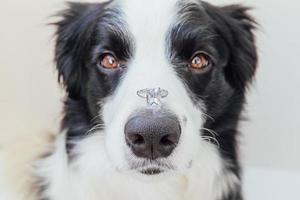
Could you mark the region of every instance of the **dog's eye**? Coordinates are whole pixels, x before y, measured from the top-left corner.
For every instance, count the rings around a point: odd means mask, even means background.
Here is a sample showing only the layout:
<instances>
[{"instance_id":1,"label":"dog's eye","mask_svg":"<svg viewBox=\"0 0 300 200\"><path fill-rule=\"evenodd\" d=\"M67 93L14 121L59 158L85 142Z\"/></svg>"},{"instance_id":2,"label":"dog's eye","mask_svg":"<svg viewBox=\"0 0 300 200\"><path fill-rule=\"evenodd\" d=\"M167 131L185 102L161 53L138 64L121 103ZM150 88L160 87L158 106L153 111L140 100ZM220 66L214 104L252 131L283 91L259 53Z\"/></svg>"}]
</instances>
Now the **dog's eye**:
<instances>
[{"instance_id":1,"label":"dog's eye","mask_svg":"<svg viewBox=\"0 0 300 200\"><path fill-rule=\"evenodd\" d=\"M191 59L190 64L190 66L191 68L200 70L205 68L209 66L210 63L209 58L206 54L202 53L200 53L196 55Z\"/></svg>"},{"instance_id":2,"label":"dog's eye","mask_svg":"<svg viewBox=\"0 0 300 200\"><path fill-rule=\"evenodd\" d=\"M105 54L100 57L100 61L99 62L100 66L108 69L115 69L119 67L120 66L120 62L116 57L109 53L107 53Z\"/></svg>"}]
</instances>

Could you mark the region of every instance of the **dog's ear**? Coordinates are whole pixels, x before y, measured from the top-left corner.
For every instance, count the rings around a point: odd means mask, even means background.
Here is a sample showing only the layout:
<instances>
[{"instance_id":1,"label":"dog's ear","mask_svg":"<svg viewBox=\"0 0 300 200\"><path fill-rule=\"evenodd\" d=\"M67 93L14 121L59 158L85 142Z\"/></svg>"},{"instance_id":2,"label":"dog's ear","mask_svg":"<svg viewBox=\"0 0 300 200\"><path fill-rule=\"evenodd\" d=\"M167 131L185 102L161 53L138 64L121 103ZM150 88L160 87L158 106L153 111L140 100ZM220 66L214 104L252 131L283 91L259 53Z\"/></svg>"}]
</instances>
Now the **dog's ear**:
<instances>
[{"instance_id":1,"label":"dog's ear","mask_svg":"<svg viewBox=\"0 0 300 200\"><path fill-rule=\"evenodd\" d=\"M238 89L244 89L247 85L253 79L257 66L257 49L255 43L254 31L257 25L255 21L248 13L249 8L238 5L232 5L220 8L226 17L223 18L225 22L229 27L230 31L232 35L228 40L231 52L228 65L225 70L226 77L231 84Z\"/></svg>"},{"instance_id":2,"label":"dog's ear","mask_svg":"<svg viewBox=\"0 0 300 200\"><path fill-rule=\"evenodd\" d=\"M57 15L62 18L57 22L53 24L57 26L56 37L55 58L59 82L63 83L70 98L77 99L81 97L85 87L87 72L86 66L85 65L93 43L92 36L94 33L98 18L104 8L104 4L78 3L69 3L67 8Z\"/></svg>"},{"instance_id":3,"label":"dog's ear","mask_svg":"<svg viewBox=\"0 0 300 200\"><path fill-rule=\"evenodd\" d=\"M208 13L216 22L218 31L224 39L229 47L230 53L228 62L226 67L224 68L227 81L236 89L240 90L244 90L253 78L257 67L257 51L255 43L254 30L256 29L257 25L256 21L250 16L248 12L250 8L240 5L232 5L214 8L207 5L209 9L208 8Z\"/></svg>"}]
</instances>

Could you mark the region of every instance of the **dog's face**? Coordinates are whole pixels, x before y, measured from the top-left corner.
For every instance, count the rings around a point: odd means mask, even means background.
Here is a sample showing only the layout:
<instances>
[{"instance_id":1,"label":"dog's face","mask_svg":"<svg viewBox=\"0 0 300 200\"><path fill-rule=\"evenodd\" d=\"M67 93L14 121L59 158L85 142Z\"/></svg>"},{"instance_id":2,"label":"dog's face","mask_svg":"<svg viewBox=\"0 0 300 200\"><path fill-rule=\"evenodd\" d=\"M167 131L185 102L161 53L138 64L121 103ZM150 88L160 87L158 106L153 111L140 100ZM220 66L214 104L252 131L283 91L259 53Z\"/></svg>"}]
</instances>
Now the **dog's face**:
<instances>
[{"instance_id":1,"label":"dog's face","mask_svg":"<svg viewBox=\"0 0 300 200\"><path fill-rule=\"evenodd\" d=\"M223 129L222 122L238 117L242 106L245 90L255 72L256 62L256 53L252 31L254 22L246 13L246 8L238 6L216 7L197 0L173 0L153 1L126 0L99 4L72 4L69 10L63 13L63 18L58 24L56 54L57 67L67 91L70 101L77 102L82 106L78 114L86 116L76 128L70 128L69 135L86 135L85 127L89 134L99 134L103 140L105 152L113 167L121 171L132 171L148 175L175 170L181 171L190 168L197 158L211 148L220 155L226 151L235 155L235 142L216 134ZM220 130L211 130L217 122L221 125ZM70 124L75 124L76 120Z\"/></svg>"}]
</instances>

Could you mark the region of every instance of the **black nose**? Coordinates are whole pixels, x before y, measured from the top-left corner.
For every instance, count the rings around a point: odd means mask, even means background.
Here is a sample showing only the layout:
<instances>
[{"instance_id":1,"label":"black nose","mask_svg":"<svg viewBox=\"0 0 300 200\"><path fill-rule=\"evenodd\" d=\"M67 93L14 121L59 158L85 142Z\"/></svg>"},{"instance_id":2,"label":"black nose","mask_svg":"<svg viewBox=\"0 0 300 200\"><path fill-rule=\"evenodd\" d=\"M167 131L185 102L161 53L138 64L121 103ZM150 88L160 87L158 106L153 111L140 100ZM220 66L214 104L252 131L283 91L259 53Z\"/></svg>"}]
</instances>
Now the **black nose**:
<instances>
[{"instance_id":1,"label":"black nose","mask_svg":"<svg viewBox=\"0 0 300 200\"><path fill-rule=\"evenodd\" d=\"M126 142L136 156L151 159L153 160L160 157L165 157L169 156L177 145L181 134L181 130L180 123L174 115L168 114L157 114L143 114L133 117L129 120L125 126L125 134Z\"/></svg>"}]
</instances>

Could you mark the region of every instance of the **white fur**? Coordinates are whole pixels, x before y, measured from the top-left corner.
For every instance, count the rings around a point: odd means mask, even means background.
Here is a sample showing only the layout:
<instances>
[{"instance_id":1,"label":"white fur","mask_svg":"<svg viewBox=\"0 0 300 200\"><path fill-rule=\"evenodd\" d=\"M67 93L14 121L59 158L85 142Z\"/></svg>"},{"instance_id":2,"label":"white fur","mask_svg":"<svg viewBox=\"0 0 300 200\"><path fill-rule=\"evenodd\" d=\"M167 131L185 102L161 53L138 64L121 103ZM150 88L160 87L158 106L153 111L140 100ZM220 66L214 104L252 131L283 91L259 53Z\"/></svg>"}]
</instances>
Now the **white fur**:
<instances>
[{"instance_id":1,"label":"white fur","mask_svg":"<svg viewBox=\"0 0 300 200\"><path fill-rule=\"evenodd\" d=\"M197 152L198 157L194 162L191 168L183 172L172 172L152 177L147 177L131 171L123 172L116 170L112 165L105 152L103 133L97 132L95 135L85 139L78 144L78 158L70 165L68 165L65 147L65 132L58 137L55 147L56 150L52 156L38 164L39 169L38 174L46 180L47 188L44 194L51 199L58 200L85 200L83 199L96 200L102 199L109 200L119 199L130 200L166 200L170 199L175 200L196 200L200 199L211 200L215 200L235 187L240 182L234 174L224 171L224 166L214 146L208 143L204 143L205 147L203 152Z\"/></svg>"},{"instance_id":2,"label":"white fur","mask_svg":"<svg viewBox=\"0 0 300 200\"><path fill-rule=\"evenodd\" d=\"M133 37L135 45L135 52L134 57L129 65L129 69L113 95L103 102L103 110L101 114L105 125L105 143L109 157L116 168L125 168L128 163L128 159L125 154L129 151L125 142L124 131L125 124L130 116L138 109L142 109L146 107L145 99L138 97L137 91L141 89L160 87L169 91L169 95L163 99L164 106L178 116L182 126L182 132L179 144L175 151L168 160L172 163L176 163L177 169L184 169L192 159L196 156L194 152L201 146L199 138L199 128L202 124L202 113L200 109L193 104L185 88L183 83L176 74L166 57L166 48L167 44L166 40L169 28L175 18L174 13L176 13L175 1L171 0L157 1L159 0L148 1L127 0L123 1L122 10L124 14L124 18Z\"/></svg>"},{"instance_id":3,"label":"white fur","mask_svg":"<svg viewBox=\"0 0 300 200\"><path fill-rule=\"evenodd\" d=\"M80 141L75 148L76 159L72 163L68 163L65 147L65 134L63 133L58 137L54 154L40 163L38 174L43 177L48 185L44 194L54 200L81 200L85 199L94 200L104 199L109 200L119 199L132 200L169 200L194 200L198 199L215 200L238 184L238 178L225 170L225 166L215 146L201 139L199 129L204 122L202 110L206 109L200 104L194 105L184 84L176 74L166 55L166 37L171 24L176 21L176 0L153 0L149 1L133 0L123 0L120 4L127 24L135 43L135 53L128 70L113 95L101 102L104 109L98 112L102 117L106 128L102 131L96 132L91 136ZM138 162L138 158L134 157L125 143L124 126L130 115L138 109L145 108L146 104L145 100L137 96L137 91L141 89L160 87L169 91L169 95L163 99L164 106L178 116L181 123L182 133L178 146L167 160L176 169L159 175L148 177L129 169L130 162Z\"/></svg>"}]
</instances>

